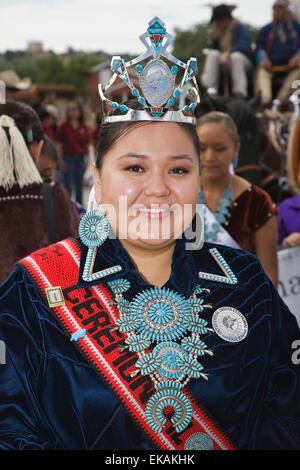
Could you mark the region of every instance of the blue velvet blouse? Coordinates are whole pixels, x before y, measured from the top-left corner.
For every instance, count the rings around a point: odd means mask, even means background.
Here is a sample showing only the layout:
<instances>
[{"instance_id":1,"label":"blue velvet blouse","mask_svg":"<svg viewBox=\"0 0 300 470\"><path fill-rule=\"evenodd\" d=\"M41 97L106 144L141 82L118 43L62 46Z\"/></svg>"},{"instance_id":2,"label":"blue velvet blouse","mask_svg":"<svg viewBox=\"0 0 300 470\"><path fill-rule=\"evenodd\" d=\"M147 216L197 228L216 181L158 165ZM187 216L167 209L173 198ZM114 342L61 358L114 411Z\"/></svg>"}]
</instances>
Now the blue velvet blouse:
<instances>
[{"instance_id":1,"label":"blue velvet blouse","mask_svg":"<svg viewBox=\"0 0 300 470\"><path fill-rule=\"evenodd\" d=\"M216 419L239 449L300 449L300 365L293 363L293 342L300 339L297 321L284 304L262 269L256 257L243 251L216 245L238 280L235 286L212 280L199 279L198 272L224 275L208 250L215 246L206 243L200 251L186 251L183 239L176 242L170 278L165 286L180 293L188 299L197 283L211 290L204 297L205 303L213 304L213 309L205 309L200 315L211 325L212 312L222 306L230 306L239 310L247 320L249 329L247 337L239 343L229 343L210 331L203 339L215 355L200 358L209 380L192 379L188 386L191 392ZM0 339L6 345L6 364L0 364L0 450L14 449L81 450L90 448L108 450L151 450L154 446L133 421L94 369L83 357L60 326L43 301L36 287L19 265L0 289ZM150 287L135 270L134 265L118 240L107 240L98 251L95 266L97 271L119 263L123 270L102 280L103 283L119 277L127 278L132 283L127 297L132 298L139 292ZM86 255L86 248L82 246L79 285L83 287L94 284L82 281L81 274Z\"/></svg>"}]
</instances>

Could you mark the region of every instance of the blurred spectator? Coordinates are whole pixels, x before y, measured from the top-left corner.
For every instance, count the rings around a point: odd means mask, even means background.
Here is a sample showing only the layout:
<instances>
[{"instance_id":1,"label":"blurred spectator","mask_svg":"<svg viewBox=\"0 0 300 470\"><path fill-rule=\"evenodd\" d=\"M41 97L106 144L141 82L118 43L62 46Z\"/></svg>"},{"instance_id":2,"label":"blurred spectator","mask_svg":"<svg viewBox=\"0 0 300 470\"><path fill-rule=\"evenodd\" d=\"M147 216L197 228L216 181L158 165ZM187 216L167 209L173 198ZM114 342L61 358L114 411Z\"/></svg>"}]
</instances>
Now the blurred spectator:
<instances>
[{"instance_id":1,"label":"blurred spectator","mask_svg":"<svg viewBox=\"0 0 300 470\"><path fill-rule=\"evenodd\" d=\"M277 283L277 222L276 218L277 210L269 195L259 187L236 175L230 173L230 166L238 156L240 149L240 139L236 125L229 115L221 112L210 112L201 116L197 121L197 131L201 148L200 154L201 184L198 202L207 206L211 213L205 213L205 233L204 238L207 242L223 244L254 253L260 260L265 271L276 287Z\"/></svg>"},{"instance_id":2,"label":"blurred spectator","mask_svg":"<svg viewBox=\"0 0 300 470\"><path fill-rule=\"evenodd\" d=\"M277 94L277 98L281 100L287 99L291 91L291 85L300 75L300 71L299 67L300 61L300 25L293 20L290 7L289 0L276 0L273 5L273 18L272 22L264 26L259 32L257 40L257 61L258 67L255 80L256 93L261 92L263 102L266 103L273 99L272 83L274 72L281 72L283 78L283 82Z\"/></svg>"},{"instance_id":3,"label":"blurred spectator","mask_svg":"<svg viewBox=\"0 0 300 470\"><path fill-rule=\"evenodd\" d=\"M26 78L20 79L20 77L18 76L14 70L6 70L1 72L0 73L0 80L1 80L5 83L6 87L6 99L18 99L16 98L20 91L27 90L31 87L31 82L30 78Z\"/></svg>"},{"instance_id":4,"label":"blurred spectator","mask_svg":"<svg viewBox=\"0 0 300 470\"><path fill-rule=\"evenodd\" d=\"M39 160L44 141L44 133L38 116L30 106L12 101L0 105L0 147L1 151L0 186L0 284L9 275L18 259L23 258L33 251L70 236L74 237L78 236L78 227L79 219L66 190L59 183L48 184L44 183L36 166ZM50 218L54 224L49 224Z\"/></svg>"},{"instance_id":5,"label":"blurred spectator","mask_svg":"<svg viewBox=\"0 0 300 470\"><path fill-rule=\"evenodd\" d=\"M85 156L88 152L89 136L89 131L84 121L83 112L81 106L78 102L72 101L67 105L67 111L66 120L61 123L58 129L57 139L59 143L59 154L62 155L67 167L65 171L65 185L69 193L72 194L73 185L75 188L75 193L76 201L80 204L82 204L82 193L84 166L84 160Z\"/></svg>"},{"instance_id":6,"label":"blurred spectator","mask_svg":"<svg viewBox=\"0 0 300 470\"><path fill-rule=\"evenodd\" d=\"M219 81L221 68L227 67L232 81L232 91L235 96L246 97L248 88L247 73L251 70L252 66L251 62L248 56L250 52L251 36L250 32L247 27L232 17L232 11L235 7L226 4L222 4L213 8L212 18L210 22L213 26L209 37L207 54L201 79L204 86L208 88L215 88L217 91L219 87Z\"/></svg>"},{"instance_id":7,"label":"blurred spectator","mask_svg":"<svg viewBox=\"0 0 300 470\"><path fill-rule=\"evenodd\" d=\"M91 129L90 133L91 139L91 144L93 145L94 149L96 149L99 141L101 131L101 127L102 121L101 114L102 113L98 112L96 114L96 122L95 126Z\"/></svg>"},{"instance_id":8,"label":"blurred spectator","mask_svg":"<svg viewBox=\"0 0 300 470\"><path fill-rule=\"evenodd\" d=\"M45 182L56 182L56 185L59 186L70 206L73 204L80 219L86 211L80 204L76 202L71 200L70 195L66 191L62 183L58 181L57 174L57 166L59 162L57 149L55 144L49 137L45 135L44 139L44 143L41 152L40 157L37 164L39 170L42 177ZM73 212L73 211L70 207L70 211Z\"/></svg>"},{"instance_id":9,"label":"blurred spectator","mask_svg":"<svg viewBox=\"0 0 300 470\"><path fill-rule=\"evenodd\" d=\"M53 105L48 104L50 105L44 105L41 112L40 117L42 125L44 132L52 141L56 141L57 127L58 115L57 108Z\"/></svg>"},{"instance_id":10,"label":"blurred spectator","mask_svg":"<svg viewBox=\"0 0 300 470\"><path fill-rule=\"evenodd\" d=\"M58 161L58 156L55 144L46 134L44 137L44 142L37 165L42 178L45 181L49 181L56 182L56 172Z\"/></svg>"},{"instance_id":11,"label":"blurred spectator","mask_svg":"<svg viewBox=\"0 0 300 470\"><path fill-rule=\"evenodd\" d=\"M293 18L300 24L300 0L291 0L291 6Z\"/></svg>"}]
</instances>

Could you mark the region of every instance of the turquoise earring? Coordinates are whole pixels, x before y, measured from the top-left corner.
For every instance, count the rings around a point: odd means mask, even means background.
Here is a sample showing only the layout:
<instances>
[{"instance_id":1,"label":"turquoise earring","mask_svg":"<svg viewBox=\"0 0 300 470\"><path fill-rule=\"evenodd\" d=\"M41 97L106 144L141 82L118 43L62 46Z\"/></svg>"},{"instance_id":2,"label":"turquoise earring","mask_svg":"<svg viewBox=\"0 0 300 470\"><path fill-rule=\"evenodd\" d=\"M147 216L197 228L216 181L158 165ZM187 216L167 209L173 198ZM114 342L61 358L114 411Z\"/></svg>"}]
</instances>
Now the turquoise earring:
<instances>
[{"instance_id":1,"label":"turquoise earring","mask_svg":"<svg viewBox=\"0 0 300 470\"><path fill-rule=\"evenodd\" d=\"M82 276L83 280L90 282L104 277L122 270L121 266L117 265L107 269L94 273L93 270L98 247L102 245L108 237L109 229L109 224L104 212L103 214L96 211L90 211L85 214L81 220L79 227L79 235L83 244L88 247L88 251Z\"/></svg>"}]
</instances>

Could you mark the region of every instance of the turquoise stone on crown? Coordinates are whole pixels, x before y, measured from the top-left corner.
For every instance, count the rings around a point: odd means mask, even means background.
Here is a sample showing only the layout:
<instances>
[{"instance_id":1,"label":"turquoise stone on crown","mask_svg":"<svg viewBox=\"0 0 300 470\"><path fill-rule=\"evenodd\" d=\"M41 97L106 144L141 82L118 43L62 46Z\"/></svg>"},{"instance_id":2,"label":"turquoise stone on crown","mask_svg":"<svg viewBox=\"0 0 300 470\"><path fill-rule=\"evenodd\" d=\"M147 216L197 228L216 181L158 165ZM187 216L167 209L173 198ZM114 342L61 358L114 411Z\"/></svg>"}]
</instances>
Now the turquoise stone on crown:
<instances>
[{"instance_id":1,"label":"turquoise stone on crown","mask_svg":"<svg viewBox=\"0 0 300 470\"><path fill-rule=\"evenodd\" d=\"M146 101L143 97L139 97L138 100L138 102L144 106L145 104L146 106Z\"/></svg>"},{"instance_id":2,"label":"turquoise stone on crown","mask_svg":"<svg viewBox=\"0 0 300 470\"><path fill-rule=\"evenodd\" d=\"M168 108L147 108L147 112L153 117L163 117L166 113L168 110Z\"/></svg>"},{"instance_id":3,"label":"turquoise stone on crown","mask_svg":"<svg viewBox=\"0 0 300 470\"><path fill-rule=\"evenodd\" d=\"M121 79L124 80L130 87L130 81L126 67L125 63L123 59L120 58L122 57L116 56L118 57L114 57L112 60L111 68L113 72L120 76Z\"/></svg>"},{"instance_id":4,"label":"turquoise stone on crown","mask_svg":"<svg viewBox=\"0 0 300 470\"><path fill-rule=\"evenodd\" d=\"M157 57L158 53L159 54L166 31L166 29L160 22L158 18L148 27L147 31L153 48Z\"/></svg>"},{"instance_id":5,"label":"turquoise stone on crown","mask_svg":"<svg viewBox=\"0 0 300 470\"><path fill-rule=\"evenodd\" d=\"M140 96L139 95L139 91L135 88L133 88L132 91L132 95L136 97Z\"/></svg>"}]
</instances>

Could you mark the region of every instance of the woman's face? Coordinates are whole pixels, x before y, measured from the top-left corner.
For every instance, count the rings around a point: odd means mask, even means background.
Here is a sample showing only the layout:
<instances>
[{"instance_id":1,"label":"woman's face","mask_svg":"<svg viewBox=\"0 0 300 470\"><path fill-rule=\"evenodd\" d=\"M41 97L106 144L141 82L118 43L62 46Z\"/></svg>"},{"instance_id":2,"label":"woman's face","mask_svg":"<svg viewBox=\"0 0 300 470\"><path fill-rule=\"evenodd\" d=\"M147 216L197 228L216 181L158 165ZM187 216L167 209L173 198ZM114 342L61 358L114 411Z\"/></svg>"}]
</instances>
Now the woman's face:
<instances>
[{"instance_id":1,"label":"woman's face","mask_svg":"<svg viewBox=\"0 0 300 470\"><path fill-rule=\"evenodd\" d=\"M186 132L175 123L142 123L128 132L116 141L104 157L100 171L94 168L94 176L95 194L97 202L105 206L105 211L112 226L119 238L137 246L150 247L159 247L174 243L174 239L179 238L194 216L198 197L199 181L199 165L198 156L192 140Z\"/></svg>"},{"instance_id":2,"label":"woman's face","mask_svg":"<svg viewBox=\"0 0 300 470\"><path fill-rule=\"evenodd\" d=\"M68 104L67 112L68 118L72 120L75 119L79 119L80 115L80 110L77 104L78 103L72 102Z\"/></svg>"},{"instance_id":3,"label":"woman's face","mask_svg":"<svg viewBox=\"0 0 300 470\"><path fill-rule=\"evenodd\" d=\"M200 161L201 175L205 178L213 179L217 180L222 178L228 174L230 165L235 157L238 155L240 144L234 142L226 127L222 124L216 123L206 123L197 127L197 132L200 142L201 149L200 156Z\"/></svg>"}]
</instances>

